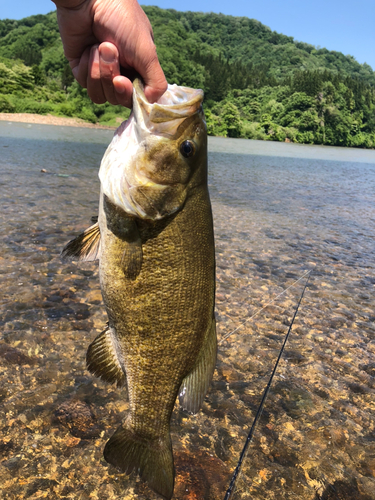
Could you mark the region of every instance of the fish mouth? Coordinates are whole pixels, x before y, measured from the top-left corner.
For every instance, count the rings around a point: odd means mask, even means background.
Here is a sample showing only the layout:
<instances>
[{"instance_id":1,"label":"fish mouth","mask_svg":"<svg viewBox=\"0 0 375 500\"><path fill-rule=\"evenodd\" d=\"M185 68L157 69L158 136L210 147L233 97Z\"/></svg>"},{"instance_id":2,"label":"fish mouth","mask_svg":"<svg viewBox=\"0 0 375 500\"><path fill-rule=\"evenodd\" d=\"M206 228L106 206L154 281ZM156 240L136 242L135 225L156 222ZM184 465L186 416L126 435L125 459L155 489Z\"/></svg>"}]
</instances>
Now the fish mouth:
<instances>
[{"instance_id":1,"label":"fish mouth","mask_svg":"<svg viewBox=\"0 0 375 500\"><path fill-rule=\"evenodd\" d=\"M204 123L202 104L204 94L202 90L172 85L168 85L168 89L156 103L149 103L144 94L144 86L141 80L137 79L133 83L133 109L129 119L118 128L111 143L108 147L100 166L99 176L103 193L117 206L122 209L128 214L143 219L155 220L176 212L183 205L186 195L186 183L166 177L165 181L153 179L152 172L145 168L149 163L148 151L153 148L161 155L160 161L163 161L164 151L168 151L168 144L174 144L187 127L196 119Z\"/></svg>"},{"instance_id":2,"label":"fish mouth","mask_svg":"<svg viewBox=\"0 0 375 500\"><path fill-rule=\"evenodd\" d=\"M204 94L203 90L184 87L169 84L165 93L154 103L150 103L146 98L144 92L144 85L140 79L135 79L133 83L133 112L135 116L135 120L139 128L140 136L144 133L152 133L169 137L173 136L176 132L180 124L187 118L192 116L201 111Z\"/></svg>"}]
</instances>

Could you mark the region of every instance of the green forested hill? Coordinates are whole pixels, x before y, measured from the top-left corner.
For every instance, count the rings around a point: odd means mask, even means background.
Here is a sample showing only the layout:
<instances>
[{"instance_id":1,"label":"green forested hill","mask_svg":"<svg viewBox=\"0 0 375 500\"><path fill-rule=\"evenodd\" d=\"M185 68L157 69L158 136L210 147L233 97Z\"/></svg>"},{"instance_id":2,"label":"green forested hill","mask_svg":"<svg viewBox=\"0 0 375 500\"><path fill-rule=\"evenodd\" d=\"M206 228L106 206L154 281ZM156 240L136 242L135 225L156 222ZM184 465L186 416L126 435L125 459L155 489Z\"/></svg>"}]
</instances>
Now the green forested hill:
<instances>
[{"instance_id":1,"label":"green forested hill","mask_svg":"<svg viewBox=\"0 0 375 500\"><path fill-rule=\"evenodd\" d=\"M145 11L152 23L158 45L168 46L171 33L175 40L179 39L179 48L183 49L182 56L187 52L194 53L195 48L209 54L221 54L232 62L240 62L244 65L267 68L268 75L279 79L292 74L297 69L313 70L326 69L339 72L344 76L359 77L369 83L375 84L375 73L368 64L361 65L351 56L346 56L339 52L329 51L323 48L318 50L312 45L301 42L297 42L291 37L271 31L268 27L253 19L236 17L213 13L207 14L191 12L179 12L172 10L164 10L154 7L145 7ZM182 40L189 40L189 48L180 44ZM158 40L163 40L162 44Z\"/></svg>"},{"instance_id":2,"label":"green forested hill","mask_svg":"<svg viewBox=\"0 0 375 500\"><path fill-rule=\"evenodd\" d=\"M351 56L325 49L321 49L275 32L255 20L215 14L207 14L160 9L156 7L144 7L153 26L159 57L169 83L204 88L206 97L205 107L209 132L214 135L362 147L375 147L375 72L366 64L360 64ZM65 116L77 116L89 121L114 124L118 118L127 116L127 111L120 107L93 104L82 89L74 82L63 53L55 16L53 12L47 15L31 16L20 21L0 20L0 112L30 112L59 114Z\"/></svg>"}]
</instances>

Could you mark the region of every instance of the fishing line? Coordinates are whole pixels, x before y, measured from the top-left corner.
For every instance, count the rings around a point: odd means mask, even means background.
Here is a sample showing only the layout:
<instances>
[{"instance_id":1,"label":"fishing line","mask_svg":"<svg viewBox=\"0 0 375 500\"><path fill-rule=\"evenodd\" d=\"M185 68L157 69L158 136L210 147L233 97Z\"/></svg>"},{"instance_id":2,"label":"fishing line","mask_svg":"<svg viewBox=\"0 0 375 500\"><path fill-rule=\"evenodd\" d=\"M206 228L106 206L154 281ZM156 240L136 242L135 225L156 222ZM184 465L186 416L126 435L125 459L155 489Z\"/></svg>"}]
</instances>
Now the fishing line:
<instances>
[{"instance_id":1,"label":"fishing line","mask_svg":"<svg viewBox=\"0 0 375 500\"><path fill-rule=\"evenodd\" d=\"M274 302L276 300L294 286L300 281L307 275L313 271L306 271L299 279L294 282L288 287L271 300L267 303L261 308L257 310L254 314L245 320L245 321L232 331L224 335L224 337L219 341L219 345L223 342L229 337L236 332L249 321L255 317L257 315L264 309Z\"/></svg>"},{"instance_id":2,"label":"fishing line","mask_svg":"<svg viewBox=\"0 0 375 500\"><path fill-rule=\"evenodd\" d=\"M270 377L257 412L242 451L236 468L233 475L228 489L224 498L224 500L230 500L231 496L234 491L236 481L240 473L242 464L245 458L247 450L252 440L257 423L261 416L266 399L268 395L273 378L275 374L286 344L304 294L312 272L311 270L304 274L309 274L302 292L287 333Z\"/></svg>"}]
</instances>

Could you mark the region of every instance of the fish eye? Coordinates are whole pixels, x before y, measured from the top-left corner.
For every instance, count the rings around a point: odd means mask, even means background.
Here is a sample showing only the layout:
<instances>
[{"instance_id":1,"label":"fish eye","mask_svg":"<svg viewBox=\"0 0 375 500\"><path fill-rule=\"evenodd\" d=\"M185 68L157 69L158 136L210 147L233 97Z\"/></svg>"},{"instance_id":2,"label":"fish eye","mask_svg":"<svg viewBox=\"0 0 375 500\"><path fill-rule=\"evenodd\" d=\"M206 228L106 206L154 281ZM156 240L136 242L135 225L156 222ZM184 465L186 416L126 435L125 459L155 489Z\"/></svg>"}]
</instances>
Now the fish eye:
<instances>
[{"instance_id":1,"label":"fish eye","mask_svg":"<svg viewBox=\"0 0 375 500\"><path fill-rule=\"evenodd\" d=\"M195 147L193 142L189 140L185 140L180 146L180 151L182 155L186 158L188 158L194 155L195 151Z\"/></svg>"}]
</instances>

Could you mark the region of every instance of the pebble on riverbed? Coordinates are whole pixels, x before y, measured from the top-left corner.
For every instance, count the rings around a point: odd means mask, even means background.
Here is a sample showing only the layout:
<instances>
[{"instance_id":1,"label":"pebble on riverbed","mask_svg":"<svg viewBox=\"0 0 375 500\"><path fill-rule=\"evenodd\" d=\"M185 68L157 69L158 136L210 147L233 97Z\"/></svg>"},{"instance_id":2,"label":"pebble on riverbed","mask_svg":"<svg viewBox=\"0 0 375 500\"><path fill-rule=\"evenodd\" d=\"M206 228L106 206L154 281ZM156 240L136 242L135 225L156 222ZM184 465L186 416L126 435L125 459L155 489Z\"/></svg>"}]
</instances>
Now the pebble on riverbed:
<instances>
[{"instance_id":1,"label":"pebble on riverbed","mask_svg":"<svg viewBox=\"0 0 375 500\"><path fill-rule=\"evenodd\" d=\"M10 364L19 365L33 365L38 361L34 358L32 358L24 353L18 349L11 346L7 344L0 344L0 360L2 359L6 362Z\"/></svg>"},{"instance_id":2,"label":"pebble on riverbed","mask_svg":"<svg viewBox=\"0 0 375 500\"><path fill-rule=\"evenodd\" d=\"M70 432L74 437L82 439L92 439L99 436L102 431L96 422L95 416L89 405L81 401L72 400L64 403L59 406L54 413L55 417L60 424L68 428Z\"/></svg>"},{"instance_id":3,"label":"pebble on riverbed","mask_svg":"<svg viewBox=\"0 0 375 500\"><path fill-rule=\"evenodd\" d=\"M373 207L374 166L363 162L358 168L349 163L247 155L236 152L212 155L210 173L217 252L217 327L219 339L238 328L227 340L219 345L217 369L200 413L186 416L176 405L170 422L176 469L175 500L195 500L222 499L245 442L301 292L304 279L272 303L268 303L311 268L316 271L310 281L242 469L233 500L367 500L375 498L375 328ZM103 144L65 143L57 138L53 141L13 141L14 146L2 149L0 164L4 187L1 223L0 279L2 295L0 361L0 499L137 500L161 500L141 481L125 475L106 463L102 454L106 442L125 418L129 407L126 388L120 390L97 379L87 371L85 361L87 347L103 329L107 320L100 291L97 263L62 263L58 254L66 243L89 226L97 208L99 189L96 170L104 150ZM70 176L39 175L41 168ZM236 141L236 148L246 141Z\"/></svg>"}]
</instances>

